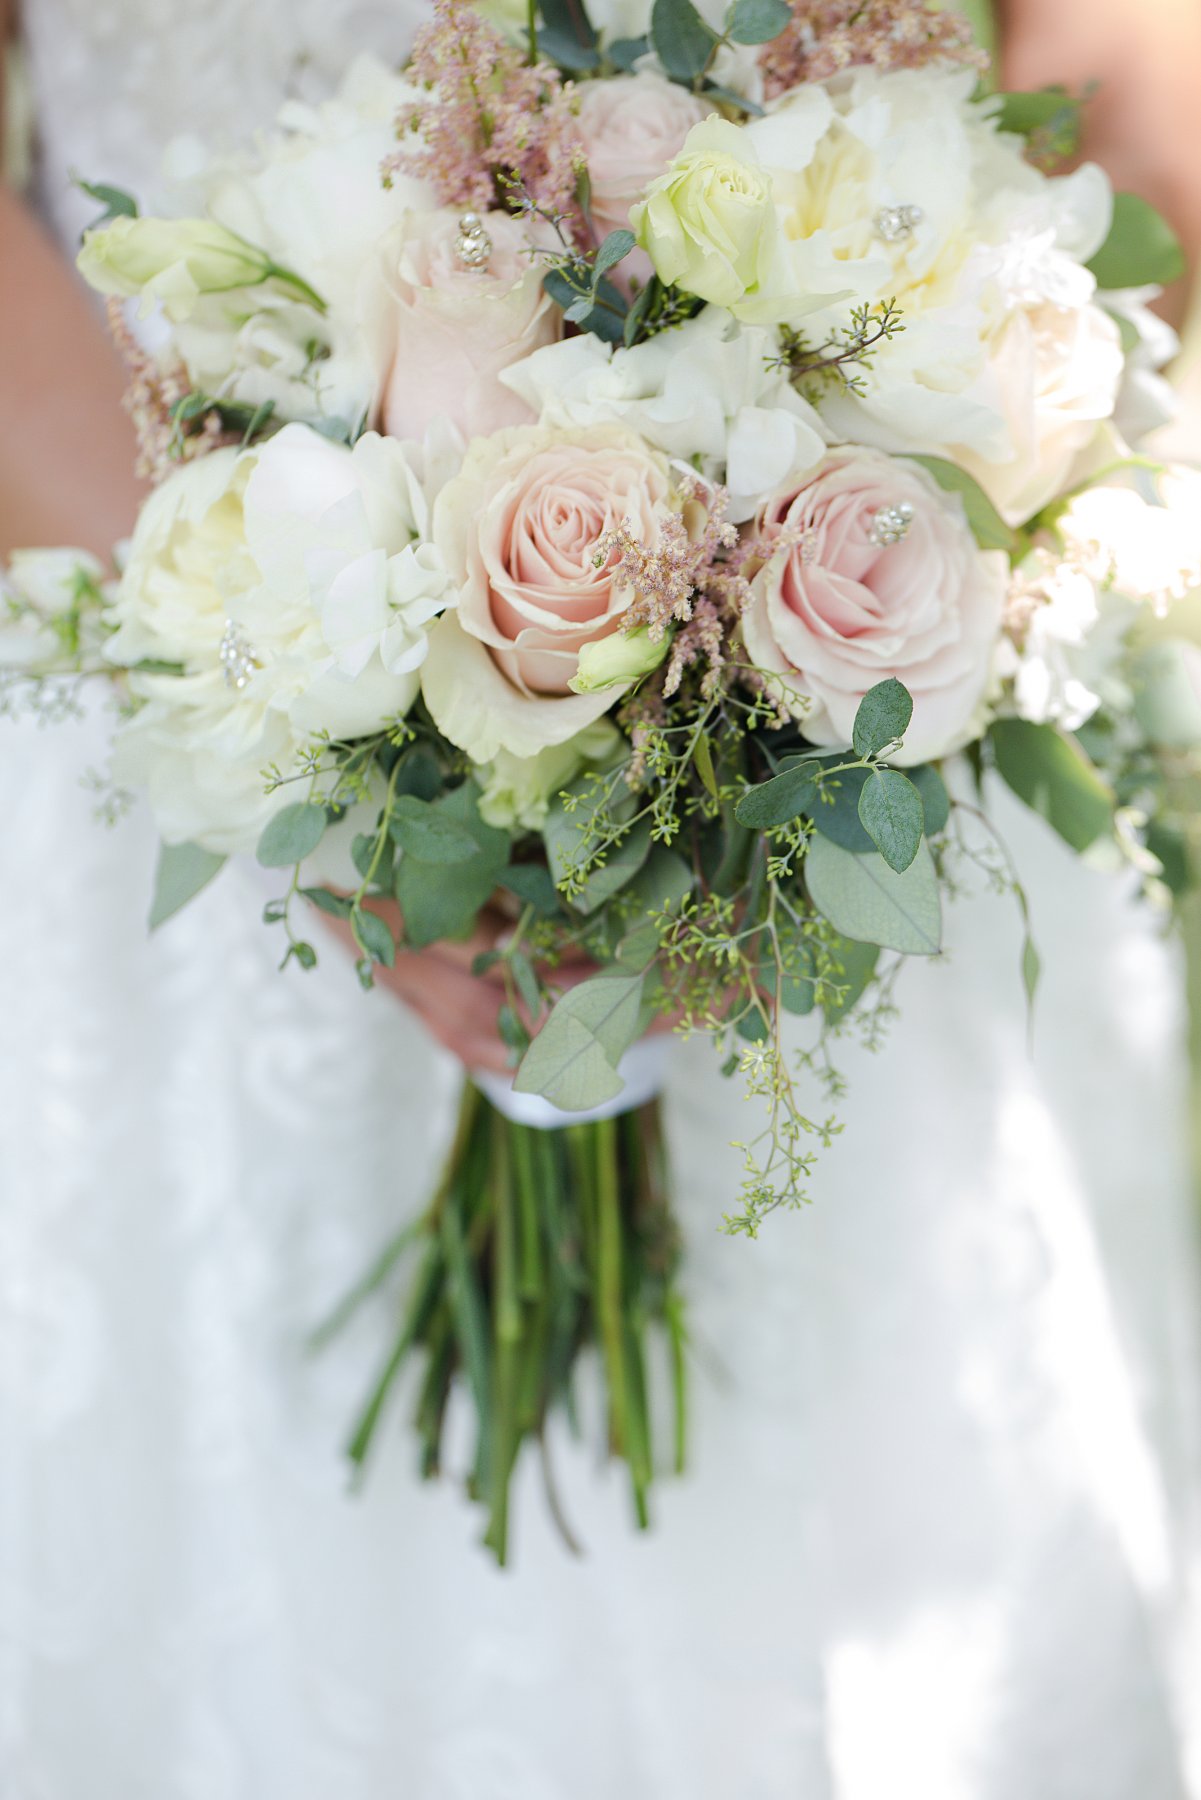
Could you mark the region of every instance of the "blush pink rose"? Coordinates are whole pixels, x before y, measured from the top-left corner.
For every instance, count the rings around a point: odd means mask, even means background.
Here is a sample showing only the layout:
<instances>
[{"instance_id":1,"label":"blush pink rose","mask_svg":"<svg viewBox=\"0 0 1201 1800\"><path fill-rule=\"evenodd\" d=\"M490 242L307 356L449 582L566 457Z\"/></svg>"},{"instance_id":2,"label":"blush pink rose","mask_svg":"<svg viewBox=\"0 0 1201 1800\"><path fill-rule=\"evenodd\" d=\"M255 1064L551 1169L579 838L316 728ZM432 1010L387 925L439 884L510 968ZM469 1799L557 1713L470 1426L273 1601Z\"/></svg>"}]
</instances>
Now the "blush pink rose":
<instances>
[{"instance_id":1,"label":"blush pink rose","mask_svg":"<svg viewBox=\"0 0 1201 1800\"><path fill-rule=\"evenodd\" d=\"M713 109L694 94L649 70L632 75L586 82L580 89L578 127L586 158L591 190L590 208L598 242L615 230L628 228L630 208L643 198L647 187L660 176L681 149L689 131ZM632 277L642 286L654 272L649 256L641 249L632 252L615 271L614 279L627 290Z\"/></svg>"},{"instance_id":2,"label":"blush pink rose","mask_svg":"<svg viewBox=\"0 0 1201 1800\"><path fill-rule=\"evenodd\" d=\"M599 553L598 544L613 527L624 524L650 549L658 544L662 522L679 508L667 461L636 436L617 427L574 428L521 427L471 444L461 472L441 492L435 506L432 535L458 594L458 605L436 629L423 681L426 700L440 729L479 763L503 749L522 756L566 740L614 704L615 692L575 694L569 688L582 648L617 632L634 590L613 578L617 555Z\"/></svg>"},{"instance_id":3,"label":"blush pink rose","mask_svg":"<svg viewBox=\"0 0 1201 1800\"><path fill-rule=\"evenodd\" d=\"M1000 628L1008 565L1003 553L979 551L958 498L945 493L921 467L868 449L840 449L767 501L756 518L765 558L752 578L752 598L742 621L746 648L756 667L779 674L806 735L816 744L849 743L857 707L867 690L889 676L899 679L913 695L914 716L897 761L910 765L947 753L968 741L986 685Z\"/></svg>"},{"instance_id":4,"label":"blush pink rose","mask_svg":"<svg viewBox=\"0 0 1201 1800\"><path fill-rule=\"evenodd\" d=\"M373 289L367 324L381 371L376 413L379 430L396 438L421 438L434 420L447 419L471 438L531 419L530 407L498 380L503 369L561 336L561 313L542 288L542 266L530 257L530 239L520 220L499 211L481 215L480 223L492 247L484 265L472 268L459 253L461 208L409 214L384 247L383 280Z\"/></svg>"}]
</instances>

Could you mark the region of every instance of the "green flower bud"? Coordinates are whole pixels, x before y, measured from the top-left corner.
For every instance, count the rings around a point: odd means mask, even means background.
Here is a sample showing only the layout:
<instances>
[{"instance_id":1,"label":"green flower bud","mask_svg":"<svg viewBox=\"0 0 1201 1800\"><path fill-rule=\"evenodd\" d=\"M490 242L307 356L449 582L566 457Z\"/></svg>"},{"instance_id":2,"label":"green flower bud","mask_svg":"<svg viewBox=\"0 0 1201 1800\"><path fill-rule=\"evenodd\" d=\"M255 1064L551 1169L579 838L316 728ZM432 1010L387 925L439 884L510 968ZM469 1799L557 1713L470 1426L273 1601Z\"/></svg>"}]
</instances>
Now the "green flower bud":
<instances>
[{"instance_id":1,"label":"green flower bud","mask_svg":"<svg viewBox=\"0 0 1201 1800\"><path fill-rule=\"evenodd\" d=\"M579 653L577 672L567 685L577 694L597 693L612 687L626 687L657 668L667 655L671 640L666 633L657 640L652 640L647 627L641 627L629 633L617 632L584 646Z\"/></svg>"}]
</instances>

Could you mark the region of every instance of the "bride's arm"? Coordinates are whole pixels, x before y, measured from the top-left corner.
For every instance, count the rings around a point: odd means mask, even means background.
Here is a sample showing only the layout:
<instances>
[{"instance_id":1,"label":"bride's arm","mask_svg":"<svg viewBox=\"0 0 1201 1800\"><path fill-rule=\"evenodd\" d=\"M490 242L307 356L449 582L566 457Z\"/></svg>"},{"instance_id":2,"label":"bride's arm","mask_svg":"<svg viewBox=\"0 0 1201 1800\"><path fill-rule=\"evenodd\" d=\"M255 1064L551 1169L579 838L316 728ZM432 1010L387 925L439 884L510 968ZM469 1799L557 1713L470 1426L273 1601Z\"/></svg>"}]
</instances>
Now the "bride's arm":
<instances>
[{"instance_id":1,"label":"bride's arm","mask_svg":"<svg viewBox=\"0 0 1201 1800\"><path fill-rule=\"evenodd\" d=\"M131 424L121 407L123 380L118 359L93 305L73 271L12 191L0 184L0 555L19 547L67 542L106 555L131 526L140 494L133 468L136 454ZM6 0L0 0L0 97L3 91L3 47L6 40ZM0 104L0 144L4 112Z\"/></svg>"},{"instance_id":2,"label":"bride's arm","mask_svg":"<svg viewBox=\"0 0 1201 1800\"><path fill-rule=\"evenodd\" d=\"M1196 269L1201 252L1201 4L1198 0L1004 0L1004 83L1011 88L1032 88L1059 82L1078 91L1094 80L1100 87L1085 111L1084 154L1105 167L1116 186L1142 194L1169 218L1182 240L1191 268ZM1176 316L1183 312L1184 294L1174 295Z\"/></svg>"}]
</instances>

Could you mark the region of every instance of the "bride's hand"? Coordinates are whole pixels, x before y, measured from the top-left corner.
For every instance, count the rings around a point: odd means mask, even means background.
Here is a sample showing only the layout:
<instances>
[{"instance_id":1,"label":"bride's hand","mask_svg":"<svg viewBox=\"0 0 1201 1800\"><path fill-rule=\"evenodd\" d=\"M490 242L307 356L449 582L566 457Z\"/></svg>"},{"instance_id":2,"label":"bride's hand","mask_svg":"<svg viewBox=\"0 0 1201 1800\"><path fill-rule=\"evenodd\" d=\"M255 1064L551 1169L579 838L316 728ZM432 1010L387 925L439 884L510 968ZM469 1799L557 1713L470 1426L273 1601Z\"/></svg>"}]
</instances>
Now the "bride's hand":
<instances>
[{"instance_id":1,"label":"bride's hand","mask_svg":"<svg viewBox=\"0 0 1201 1800\"><path fill-rule=\"evenodd\" d=\"M471 972L477 956L492 950L513 928L513 920L490 908L484 910L471 937L462 941L444 941L419 951L398 951L394 967L376 966L376 984L386 987L420 1017L433 1036L468 1068L509 1072L511 1065L498 1031L498 1014L507 997L502 972L495 967L479 977ZM568 953L554 970L555 987L569 988L595 972L595 965L581 955ZM347 922L327 918L324 922L356 957L360 955ZM399 910L394 904L372 902L372 909L380 913L395 933L399 926Z\"/></svg>"},{"instance_id":2,"label":"bride's hand","mask_svg":"<svg viewBox=\"0 0 1201 1800\"><path fill-rule=\"evenodd\" d=\"M513 928L513 919L490 907L482 911L475 930L466 941L447 940L417 951L398 951L393 968L377 965L374 978L419 1016L432 1035L466 1067L511 1074L512 1064L498 1031L498 1014L507 997L503 973L496 966L479 976L471 973L476 957L493 950ZM553 972L553 987L562 992L598 972L596 964L577 951L568 950L558 961ZM323 918L323 922L356 958L361 955L347 921ZM371 905L397 934L400 924L399 910L394 903L372 901ZM678 1015L663 1015L651 1021L650 1036L672 1031ZM528 1029L534 1024L518 1005Z\"/></svg>"}]
</instances>

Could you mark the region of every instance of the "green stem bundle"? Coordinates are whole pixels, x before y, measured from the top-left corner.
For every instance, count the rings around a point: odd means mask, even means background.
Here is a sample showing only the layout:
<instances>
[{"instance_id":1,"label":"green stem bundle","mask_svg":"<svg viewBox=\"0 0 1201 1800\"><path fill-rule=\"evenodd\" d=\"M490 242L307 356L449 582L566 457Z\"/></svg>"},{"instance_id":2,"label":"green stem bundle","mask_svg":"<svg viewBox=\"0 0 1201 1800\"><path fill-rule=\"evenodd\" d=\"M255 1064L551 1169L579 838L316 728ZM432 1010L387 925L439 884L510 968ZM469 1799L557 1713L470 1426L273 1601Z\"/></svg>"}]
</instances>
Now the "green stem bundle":
<instances>
[{"instance_id":1,"label":"green stem bundle","mask_svg":"<svg viewBox=\"0 0 1201 1800\"><path fill-rule=\"evenodd\" d=\"M671 1465L682 1470L686 1447L684 1307L676 1283L680 1247L670 1208L660 1106L656 1100L616 1117L544 1130L511 1122L469 1081L464 1090L453 1146L430 1207L422 1219L406 1225L314 1338L322 1344L415 1252L416 1264L404 1294L396 1335L349 1443L348 1455L360 1476L400 1374L414 1353L424 1358L413 1417L423 1477L441 1474L447 1409L457 1388L469 1398L477 1427L467 1490L487 1511L484 1541L503 1566L509 1553L509 1490L517 1460L531 1440L540 1448L550 1510L570 1548L577 1547L558 1504L546 1450L546 1421L559 1408L575 1429L574 1374L582 1353L596 1350L603 1383L608 1452L628 1465L636 1523L645 1529L656 1460L647 1378L648 1342L655 1331L663 1334L673 1402Z\"/></svg>"}]
</instances>

